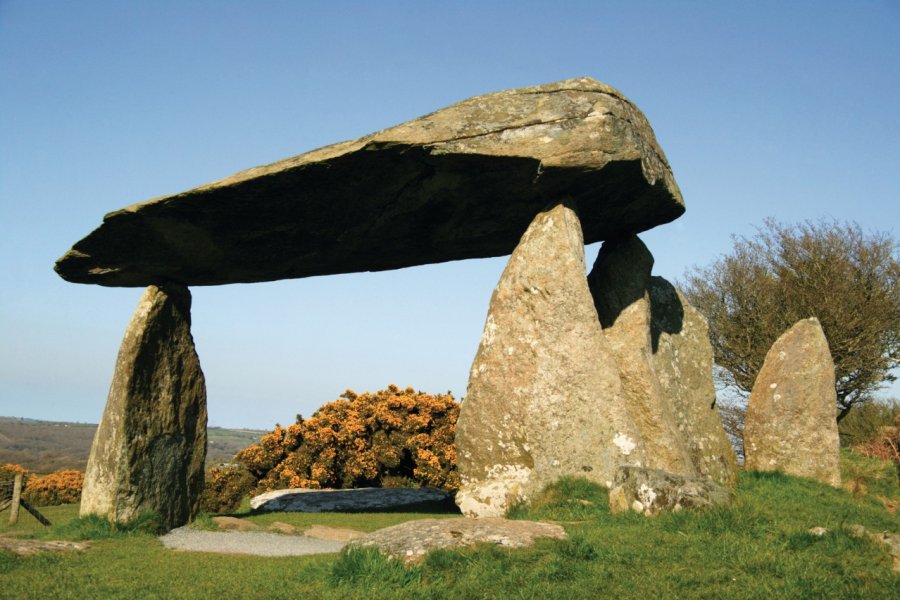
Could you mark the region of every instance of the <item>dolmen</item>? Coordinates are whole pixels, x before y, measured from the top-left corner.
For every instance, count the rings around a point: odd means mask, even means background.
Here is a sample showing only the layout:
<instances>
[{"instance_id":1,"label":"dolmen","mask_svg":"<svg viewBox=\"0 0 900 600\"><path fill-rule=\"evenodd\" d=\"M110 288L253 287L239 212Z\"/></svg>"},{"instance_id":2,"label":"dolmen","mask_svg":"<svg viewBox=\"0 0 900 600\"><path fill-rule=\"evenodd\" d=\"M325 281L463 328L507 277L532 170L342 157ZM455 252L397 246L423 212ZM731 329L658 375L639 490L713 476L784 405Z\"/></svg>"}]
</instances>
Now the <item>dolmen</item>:
<instances>
[{"instance_id":1,"label":"dolmen","mask_svg":"<svg viewBox=\"0 0 900 600\"><path fill-rule=\"evenodd\" d=\"M579 475L610 486L619 467L630 465L732 485L737 464L715 411L711 350L704 318L665 280L651 275L652 256L636 234L678 218L686 208L671 169L644 115L616 89L587 77L478 96L385 130L239 173L188 191L135 204L113 212L57 261L55 271L68 282L146 288L123 340L107 405L91 452L81 510L121 521L146 510L160 514L166 528L181 525L196 515L205 459L206 400L204 379L190 333L190 286L244 283L399 268L453 260L511 255L494 293L460 413L456 443L461 487L456 499L466 516L497 516L562 475ZM604 242L590 276L586 276L585 243Z\"/></svg>"}]
</instances>

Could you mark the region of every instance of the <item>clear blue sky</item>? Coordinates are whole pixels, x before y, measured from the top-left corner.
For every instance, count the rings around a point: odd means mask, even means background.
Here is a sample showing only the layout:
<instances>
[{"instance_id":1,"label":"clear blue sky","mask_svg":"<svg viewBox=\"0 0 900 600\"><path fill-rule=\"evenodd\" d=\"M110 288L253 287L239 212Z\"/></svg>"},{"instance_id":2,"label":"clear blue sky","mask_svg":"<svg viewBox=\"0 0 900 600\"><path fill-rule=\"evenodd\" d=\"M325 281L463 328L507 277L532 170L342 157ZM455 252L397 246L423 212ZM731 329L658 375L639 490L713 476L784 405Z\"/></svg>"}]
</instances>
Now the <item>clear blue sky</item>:
<instances>
[{"instance_id":1,"label":"clear blue sky","mask_svg":"<svg viewBox=\"0 0 900 600\"><path fill-rule=\"evenodd\" d=\"M141 200L181 191L241 170L384 128L481 93L587 75L618 87L648 115L689 207L685 217L642 236L657 258L655 273L676 280L691 265L708 263L731 248L731 234L750 235L767 215L785 222L822 218L854 219L867 229L900 233L900 4L894 0L867 2L738 1L620 2L320 2L66 1L0 0L0 415L97 422L102 412L119 342L142 290L67 284L52 272L53 261L100 223L103 213ZM402 270L250 285L194 288L194 336L208 382L210 424L264 428L306 414L347 389L376 390L390 383L463 395L489 301L505 260L491 258ZM590 263L598 248L587 248Z\"/></svg>"}]
</instances>

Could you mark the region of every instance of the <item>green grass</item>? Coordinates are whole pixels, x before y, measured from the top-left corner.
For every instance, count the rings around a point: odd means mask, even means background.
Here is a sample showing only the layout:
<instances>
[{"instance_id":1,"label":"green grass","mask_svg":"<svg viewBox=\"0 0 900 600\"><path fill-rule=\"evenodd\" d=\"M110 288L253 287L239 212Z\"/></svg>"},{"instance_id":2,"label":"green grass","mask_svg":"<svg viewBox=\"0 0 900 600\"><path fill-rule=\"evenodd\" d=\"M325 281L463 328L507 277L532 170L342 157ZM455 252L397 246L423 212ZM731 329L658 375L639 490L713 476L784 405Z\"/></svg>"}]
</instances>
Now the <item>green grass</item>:
<instances>
[{"instance_id":1,"label":"green grass","mask_svg":"<svg viewBox=\"0 0 900 600\"><path fill-rule=\"evenodd\" d=\"M512 518L551 520L563 524L570 538L562 541L543 540L531 549L509 551L491 546L431 553L420 566L405 567L368 549L313 557L266 558L166 551L151 535L123 532L92 542L92 548L85 553L19 558L0 552L0 578L15 590L28 590L27 597L82 598L445 598L454 600L472 598L897 598L900 575L892 572L890 557L883 548L848 535L844 527L858 522L871 530L900 531L900 515L888 512L875 495L896 500L900 497L895 479L879 475L885 466L845 455L844 467L863 479L870 493L860 497L813 482L777 474L744 473L740 478L734 506L703 512L681 512L648 518L632 513L615 517L608 512L606 490L586 481L569 479L551 486L529 506L515 507ZM314 523L371 530L413 518L439 516L425 512L395 513L238 514L263 526L275 520L302 526ZM76 514L72 507L54 507L58 521ZM820 538L807 533L812 526L826 527L830 533Z\"/></svg>"}]
</instances>

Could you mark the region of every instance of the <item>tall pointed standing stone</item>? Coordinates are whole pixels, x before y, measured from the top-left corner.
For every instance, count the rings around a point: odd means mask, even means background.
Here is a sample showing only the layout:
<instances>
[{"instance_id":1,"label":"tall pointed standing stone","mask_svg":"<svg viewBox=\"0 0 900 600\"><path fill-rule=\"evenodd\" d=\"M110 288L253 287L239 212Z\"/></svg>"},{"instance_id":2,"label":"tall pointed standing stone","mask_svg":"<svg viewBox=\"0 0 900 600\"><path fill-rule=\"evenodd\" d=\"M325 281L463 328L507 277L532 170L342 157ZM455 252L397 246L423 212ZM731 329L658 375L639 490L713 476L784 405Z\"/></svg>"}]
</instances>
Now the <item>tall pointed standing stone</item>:
<instances>
[{"instance_id":1,"label":"tall pointed standing stone","mask_svg":"<svg viewBox=\"0 0 900 600\"><path fill-rule=\"evenodd\" d=\"M207 419L205 383L190 331L191 294L186 287L174 284L147 287L127 328L119 353L106 407L92 446L82 493L81 515L96 514L123 523L149 510L158 514L164 527L171 528L183 525L196 515L203 486Z\"/></svg>"},{"instance_id":2,"label":"tall pointed standing stone","mask_svg":"<svg viewBox=\"0 0 900 600\"><path fill-rule=\"evenodd\" d=\"M716 408L716 393L713 377L714 358L705 317L691 305L674 286L661 277L651 277L649 287L651 310L651 344L653 352L653 366L664 395L671 400L677 427L687 445L691 460L699 475L727 487L734 487L738 466L734 451L724 429Z\"/></svg>"},{"instance_id":3,"label":"tall pointed standing stone","mask_svg":"<svg viewBox=\"0 0 900 600\"><path fill-rule=\"evenodd\" d=\"M786 474L810 478L838 487L841 482L839 464L839 439L836 421L836 395L833 359L823 330L817 318L798 321L773 344L756 379L748 402L744 431L745 465L746 470L782 471Z\"/></svg>"},{"instance_id":4,"label":"tall pointed standing stone","mask_svg":"<svg viewBox=\"0 0 900 600\"><path fill-rule=\"evenodd\" d=\"M621 239L604 242L588 280L605 336L611 347L617 364L628 409L646 445L648 467L690 477L696 474L687 446L675 420L675 411L671 400L660 385L655 371L652 353L650 300L648 291L653 258L649 251L637 236L632 235Z\"/></svg>"},{"instance_id":5,"label":"tall pointed standing stone","mask_svg":"<svg viewBox=\"0 0 900 600\"><path fill-rule=\"evenodd\" d=\"M461 487L455 500L465 514L476 516L501 516L511 503L527 500L532 494L563 475L583 476L609 486L619 465L646 465L643 444L623 402L617 368L600 326L585 277L584 247L580 223L575 211L562 203L536 216L514 251L492 296L481 343L471 370L467 392L460 411L456 439Z\"/></svg>"}]
</instances>

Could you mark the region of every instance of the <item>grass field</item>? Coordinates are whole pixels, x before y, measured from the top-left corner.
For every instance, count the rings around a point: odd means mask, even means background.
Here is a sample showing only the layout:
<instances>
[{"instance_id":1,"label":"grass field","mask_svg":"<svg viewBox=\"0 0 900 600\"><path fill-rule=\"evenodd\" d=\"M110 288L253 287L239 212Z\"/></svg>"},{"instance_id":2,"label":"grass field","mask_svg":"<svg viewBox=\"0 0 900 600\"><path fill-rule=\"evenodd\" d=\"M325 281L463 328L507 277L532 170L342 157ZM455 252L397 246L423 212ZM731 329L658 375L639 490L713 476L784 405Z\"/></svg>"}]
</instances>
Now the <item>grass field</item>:
<instances>
[{"instance_id":1,"label":"grass field","mask_svg":"<svg viewBox=\"0 0 900 600\"><path fill-rule=\"evenodd\" d=\"M847 534L845 527L858 522L873 531L900 531L900 516L884 507L900 499L894 465L844 455L845 478L855 478L865 486L865 495L855 495L810 481L773 474L742 473L733 507L705 512L680 512L649 519L635 514L612 516L606 506L606 490L583 480L565 480L550 488L530 506L515 508L511 517L561 522L571 537L564 541L543 541L532 549L509 551L487 546L464 551L431 553L421 565L407 568L369 551L306 557L271 558L177 552L164 549L152 534L119 532L93 542L93 547L85 553L20 558L0 552L0 596L26 598L493 598L898 598L900 575L892 571L890 556L883 548ZM276 519L298 525L317 523L371 530L409 519L436 516L427 512L239 515L264 525ZM77 506L45 508L44 513L59 526L46 532L25 514L18 528L49 537L99 537L73 526ZM826 527L830 533L820 538L807 532L812 526Z\"/></svg>"}]
</instances>

